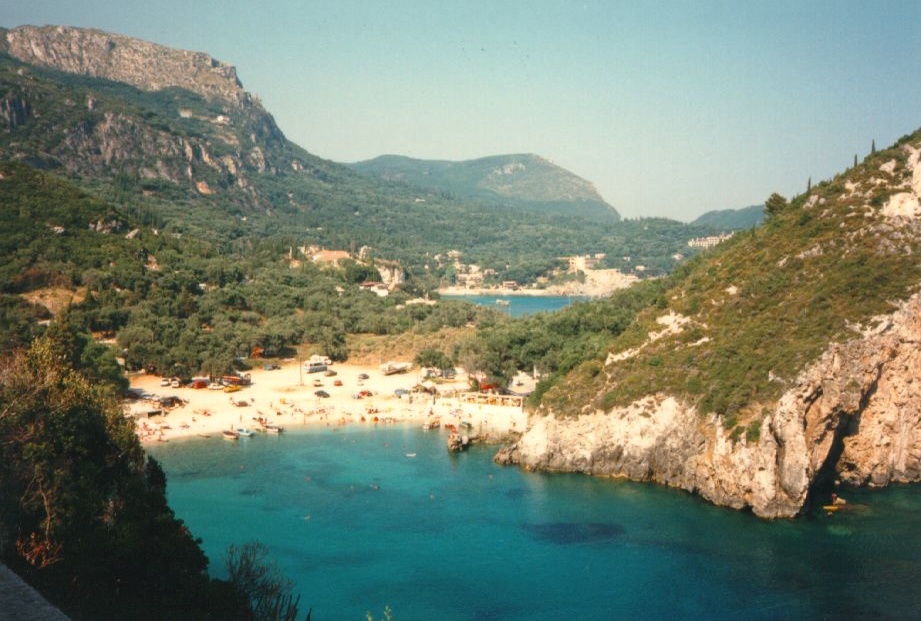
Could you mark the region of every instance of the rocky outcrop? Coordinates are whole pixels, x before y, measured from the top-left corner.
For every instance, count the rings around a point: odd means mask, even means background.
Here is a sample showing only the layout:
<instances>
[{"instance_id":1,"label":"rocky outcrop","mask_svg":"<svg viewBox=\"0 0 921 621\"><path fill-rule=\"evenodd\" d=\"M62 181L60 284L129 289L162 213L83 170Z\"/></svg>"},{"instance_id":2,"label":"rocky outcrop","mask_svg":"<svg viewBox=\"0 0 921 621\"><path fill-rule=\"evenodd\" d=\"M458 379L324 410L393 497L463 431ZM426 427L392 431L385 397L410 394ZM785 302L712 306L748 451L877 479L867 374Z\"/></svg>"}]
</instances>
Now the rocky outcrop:
<instances>
[{"instance_id":1,"label":"rocky outcrop","mask_svg":"<svg viewBox=\"0 0 921 621\"><path fill-rule=\"evenodd\" d=\"M177 50L121 35L107 33L99 30L54 26L37 27L23 26L5 32L6 51L11 56L30 65L56 69L60 71L126 83L148 92L173 87L186 89L211 100L218 99L244 106L252 103L249 94L244 91L233 66L222 63L203 53Z\"/></svg>"},{"instance_id":2,"label":"rocky outcrop","mask_svg":"<svg viewBox=\"0 0 921 621\"><path fill-rule=\"evenodd\" d=\"M242 204L261 208L265 202L254 190L252 175L274 174L291 166L291 147L271 117L256 99L243 89L234 68L202 53L177 50L132 38L96 30L55 26L39 27L25 26L9 30L0 29L0 51L23 63L0 104L0 129L4 126L12 136L5 155L44 168L60 168L72 174L92 177L116 174L129 178L165 180L186 186L199 195L211 195L229 189L240 189L233 195ZM162 108L140 111L121 104L108 91L82 87L63 92L47 86L54 81L35 67L124 83L146 92L180 89L209 102L200 109L179 108L171 118ZM18 132L31 132L29 143L37 147L30 153L20 152Z\"/></svg>"},{"instance_id":3,"label":"rocky outcrop","mask_svg":"<svg viewBox=\"0 0 921 621\"><path fill-rule=\"evenodd\" d=\"M213 121L240 126L256 141L283 141L284 137L271 116L265 111L260 102L244 89L233 66L221 62L204 53L173 49L126 36L96 30L58 26L23 26L1 32L0 49L16 59L30 65L91 77L121 82L149 92L173 88L183 89L224 105L225 115Z\"/></svg>"},{"instance_id":4,"label":"rocky outcrop","mask_svg":"<svg viewBox=\"0 0 921 621\"><path fill-rule=\"evenodd\" d=\"M741 509L749 508L757 515L770 518L795 516L824 494L837 479L847 484L883 486L891 482L921 482L921 294L916 294L890 315L876 320L872 327L846 343L832 344L818 360L801 373L761 422L760 433L732 440L715 416L707 416L669 396L659 395L607 413L597 412L567 419L555 418L552 413L533 419L528 431L514 444L501 450L495 459L502 464L518 464L530 469L571 471L657 482L701 495L715 504Z\"/></svg>"},{"instance_id":5,"label":"rocky outcrop","mask_svg":"<svg viewBox=\"0 0 921 621\"><path fill-rule=\"evenodd\" d=\"M20 97L10 97L0 100L0 118L7 131L12 131L25 123L32 115L31 105L28 101Z\"/></svg>"}]
</instances>

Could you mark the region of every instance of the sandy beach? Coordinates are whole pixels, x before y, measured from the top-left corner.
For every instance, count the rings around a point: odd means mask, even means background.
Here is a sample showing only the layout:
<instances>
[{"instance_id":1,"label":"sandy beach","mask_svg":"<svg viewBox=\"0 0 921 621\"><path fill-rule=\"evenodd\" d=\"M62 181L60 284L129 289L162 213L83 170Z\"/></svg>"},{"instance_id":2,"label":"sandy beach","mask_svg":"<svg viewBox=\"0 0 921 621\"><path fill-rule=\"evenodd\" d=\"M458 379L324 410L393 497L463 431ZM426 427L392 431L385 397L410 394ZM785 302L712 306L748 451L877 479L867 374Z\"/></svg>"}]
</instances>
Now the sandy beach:
<instances>
[{"instance_id":1,"label":"sandy beach","mask_svg":"<svg viewBox=\"0 0 921 621\"><path fill-rule=\"evenodd\" d=\"M126 412L135 418L139 437L143 443L164 442L179 438L220 436L224 430L245 428L257 433L260 427L259 419L284 428L314 425L329 426L351 424L388 424L398 422L416 422L421 425L432 420L454 425L469 422L474 432L503 435L509 431L523 431L528 419L521 408L472 405L462 399L468 388L466 375L460 371L455 379L434 384L438 393L434 396L423 392L400 396L394 394L397 389L410 390L423 381L416 369L401 374L385 375L375 366L344 364L331 365L336 376L303 372L296 361L290 360L271 371L260 368L249 371L252 384L232 393L204 388L161 386L161 377L147 374L130 377L131 388L140 398L126 404ZM182 402L174 407L161 407L160 398L177 397ZM316 391L325 391L330 397L316 396ZM362 391L369 391L371 396L355 397Z\"/></svg>"},{"instance_id":2,"label":"sandy beach","mask_svg":"<svg viewBox=\"0 0 921 621\"><path fill-rule=\"evenodd\" d=\"M478 287L453 286L441 287L437 291L440 295L463 296L569 296L602 297L609 295L615 291L629 286L639 280L635 275L625 274L615 269L606 269L602 270L584 270L584 282L574 281L562 284L550 285L543 288L528 288Z\"/></svg>"}]
</instances>

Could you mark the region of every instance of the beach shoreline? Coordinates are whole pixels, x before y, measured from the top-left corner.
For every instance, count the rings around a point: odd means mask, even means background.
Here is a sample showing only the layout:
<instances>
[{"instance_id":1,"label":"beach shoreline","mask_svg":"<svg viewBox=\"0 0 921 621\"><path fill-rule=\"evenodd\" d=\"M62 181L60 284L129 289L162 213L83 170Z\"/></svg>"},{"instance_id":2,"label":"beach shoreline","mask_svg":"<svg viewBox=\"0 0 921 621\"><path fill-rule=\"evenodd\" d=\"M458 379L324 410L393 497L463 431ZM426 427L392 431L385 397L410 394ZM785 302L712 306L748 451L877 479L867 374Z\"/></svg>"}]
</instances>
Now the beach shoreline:
<instances>
[{"instance_id":1,"label":"beach shoreline","mask_svg":"<svg viewBox=\"0 0 921 621\"><path fill-rule=\"evenodd\" d=\"M203 388L161 386L161 377L143 374L130 377L131 390L140 397L126 404L126 413L135 419L138 437L144 445L184 438L221 436L225 430L245 429L255 433L264 429L260 421L283 428L327 427L354 424L424 423L435 420L442 424L459 424L461 420L472 421L480 432L501 436L511 431L523 431L527 418L523 410L504 408L472 409L462 403L461 395L467 394L467 376L461 371L455 379L436 384L425 382L437 390L436 396L424 392L396 395L398 389L408 391L424 381L418 369L385 376L377 366L341 363L330 367L337 375L331 376L303 371L296 360L283 361L276 370L254 369L250 371L251 384L231 393ZM175 396L176 405L163 406L161 401ZM369 391L372 395L356 398L360 391ZM324 391L329 397L316 396L315 391Z\"/></svg>"},{"instance_id":2,"label":"beach shoreline","mask_svg":"<svg viewBox=\"0 0 921 621\"><path fill-rule=\"evenodd\" d=\"M571 296L588 297L602 297L607 296L620 289L628 287L639 280L636 276L623 273L615 269L606 269L602 270L583 270L584 279L580 281L573 281L561 284L548 285L544 288L506 288L498 286L494 287L474 287L454 286L440 287L437 291L439 295L456 296L519 296L523 297L534 296L561 297Z\"/></svg>"}]
</instances>

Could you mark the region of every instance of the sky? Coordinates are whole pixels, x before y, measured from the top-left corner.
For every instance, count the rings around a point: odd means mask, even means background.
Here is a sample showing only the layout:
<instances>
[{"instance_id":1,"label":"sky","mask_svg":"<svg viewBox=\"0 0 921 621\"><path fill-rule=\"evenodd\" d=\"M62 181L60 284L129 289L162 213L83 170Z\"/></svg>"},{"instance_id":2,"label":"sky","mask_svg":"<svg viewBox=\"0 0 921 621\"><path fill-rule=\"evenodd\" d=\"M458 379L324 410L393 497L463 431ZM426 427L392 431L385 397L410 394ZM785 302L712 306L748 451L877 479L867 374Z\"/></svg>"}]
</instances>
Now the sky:
<instances>
[{"instance_id":1,"label":"sky","mask_svg":"<svg viewBox=\"0 0 921 621\"><path fill-rule=\"evenodd\" d=\"M688 221L705 212L761 204L773 191L789 197L837 174L868 153L873 142L881 149L921 126L921 1L728 1L422 0L266 0L262 2L230 0L34 0L8 3L0 10L0 27L56 24L103 29L182 49L201 51L235 66L245 89L259 96L288 138L317 156L349 163L392 153L423 159L464 160L509 153L535 153L592 182L607 202L628 218L659 216Z\"/></svg>"}]
</instances>

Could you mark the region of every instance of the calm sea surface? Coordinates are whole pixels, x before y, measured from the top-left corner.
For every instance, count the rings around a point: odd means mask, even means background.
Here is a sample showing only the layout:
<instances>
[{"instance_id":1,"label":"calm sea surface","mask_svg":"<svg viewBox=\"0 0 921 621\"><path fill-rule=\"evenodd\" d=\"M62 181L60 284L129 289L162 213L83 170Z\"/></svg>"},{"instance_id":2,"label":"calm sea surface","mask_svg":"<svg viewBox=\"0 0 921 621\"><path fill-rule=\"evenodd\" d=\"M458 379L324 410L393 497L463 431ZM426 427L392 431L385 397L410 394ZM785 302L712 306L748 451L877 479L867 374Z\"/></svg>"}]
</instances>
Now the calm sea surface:
<instances>
[{"instance_id":1,"label":"calm sea surface","mask_svg":"<svg viewBox=\"0 0 921 621\"><path fill-rule=\"evenodd\" d=\"M588 299L584 297L574 296L569 297L563 296L483 296L476 295L465 296L444 295L441 299L450 300L459 300L492 307L508 313L514 317L548 311L555 311L565 307L573 302Z\"/></svg>"},{"instance_id":2,"label":"calm sea surface","mask_svg":"<svg viewBox=\"0 0 921 621\"><path fill-rule=\"evenodd\" d=\"M672 619L919 619L921 609L921 487L899 487L877 492L849 492L848 512L773 523L709 505L687 494L654 486L570 475L535 474L492 464L490 447L478 447L460 456L447 454L444 435L408 426L373 428L354 426L289 432L280 436L256 436L233 443L215 437L159 445L152 451L168 472L170 505L203 542L214 575L222 576L227 545L262 540L302 595L302 609L313 607L313 620L378 618L389 603L397 620Z\"/></svg>"}]
</instances>

